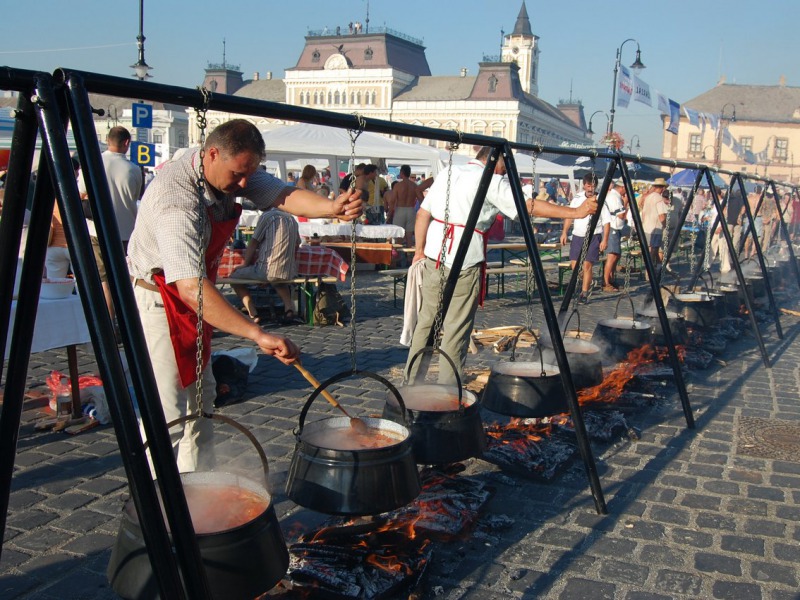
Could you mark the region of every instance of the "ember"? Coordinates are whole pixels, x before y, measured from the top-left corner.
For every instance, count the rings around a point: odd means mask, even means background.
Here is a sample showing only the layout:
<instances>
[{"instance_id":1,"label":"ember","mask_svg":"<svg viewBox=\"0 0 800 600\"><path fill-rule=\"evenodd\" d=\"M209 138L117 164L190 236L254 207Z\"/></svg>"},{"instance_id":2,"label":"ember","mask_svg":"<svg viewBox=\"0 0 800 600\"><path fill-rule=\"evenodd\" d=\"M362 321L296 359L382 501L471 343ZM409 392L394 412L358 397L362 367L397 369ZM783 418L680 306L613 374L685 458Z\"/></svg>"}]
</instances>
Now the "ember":
<instances>
[{"instance_id":1,"label":"ember","mask_svg":"<svg viewBox=\"0 0 800 600\"><path fill-rule=\"evenodd\" d=\"M496 423L486 427L487 439L487 449L484 453L483 459L499 466L527 476L549 480L553 479L565 467L576 452L576 447L572 442L552 436L553 428L552 423L543 423L536 419L523 419L513 418L505 425Z\"/></svg>"},{"instance_id":2,"label":"ember","mask_svg":"<svg viewBox=\"0 0 800 600\"><path fill-rule=\"evenodd\" d=\"M451 466L450 472L432 468L421 471L422 491L415 501L407 506L374 519L345 519L340 517L327 520L323 527L304 535L300 541L290 546L290 561L289 576L296 590L308 591L308 597L370 599L385 598L417 586L432 556L431 539L448 540L461 535L477 521L480 510L490 496L490 492L480 481L452 476L457 466Z\"/></svg>"}]
</instances>

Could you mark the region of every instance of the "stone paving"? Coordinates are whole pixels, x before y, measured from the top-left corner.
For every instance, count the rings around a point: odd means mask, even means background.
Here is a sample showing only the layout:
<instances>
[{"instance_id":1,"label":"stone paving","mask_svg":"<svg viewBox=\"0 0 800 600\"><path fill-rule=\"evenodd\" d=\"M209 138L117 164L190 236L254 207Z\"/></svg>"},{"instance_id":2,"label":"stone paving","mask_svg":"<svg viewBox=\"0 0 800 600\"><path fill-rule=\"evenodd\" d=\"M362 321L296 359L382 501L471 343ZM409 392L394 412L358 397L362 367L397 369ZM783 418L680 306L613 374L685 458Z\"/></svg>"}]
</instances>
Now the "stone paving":
<instances>
[{"instance_id":1,"label":"stone paving","mask_svg":"<svg viewBox=\"0 0 800 600\"><path fill-rule=\"evenodd\" d=\"M782 315L783 339L778 339L773 322L761 324L773 368L766 369L752 334L732 343L707 371L692 371L686 378L697 427L688 430L675 389L652 408L625 417L641 435L592 446L609 514L597 515L582 462L577 460L553 482L543 483L504 472L482 460L468 460L464 475L486 481L495 491L484 512L511 518L513 527L448 543L435 543L433 559L418 598L474 599L515 598L662 600L694 598L800 600L800 456L797 438L779 438L778 459L753 455L755 445L743 438L746 429L769 424L793 429L800 425L800 318ZM114 598L104 574L128 490L112 427L102 427L77 435L35 431L31 422L23 423L0 569L0 598ZM245 401L221 410L251 429L269 456L274 504L288 538L294 524L322 520L288 500L284 491L300 406L310 393L309 386L296 371L263 356L251 377ZM402 308L392 308L391 282L371 272L358 273L357 365L400 383L396 375L407 355L398 342L402 324ZM275 328L303 344L305 366L321 380L350 368L350 328L296 326ZM478 328L523 324L528 306L523 292L511 282L503 299L493 294L478 315ZM355 379L338 393L341 401L356 412L377 414L382 406L382 392ZM53 368L66 370L66 353L56 350L31 356L29 388L43 390L45 378ZM612 316L616 295L597 293L582 311L585 329L591 331L599 318ZM469 357L468 367L486 367L505 356L484 348ZM82 374L96 372L90 346L79 351ZM784 306L796 310L796 288L780 297ZM238 346L235 339L220 335L214 340L217 348ZM533 305L535 322L542 323L539 302ZM321 402L318 413L328 414Z\"/></svg>"}]
</instances>

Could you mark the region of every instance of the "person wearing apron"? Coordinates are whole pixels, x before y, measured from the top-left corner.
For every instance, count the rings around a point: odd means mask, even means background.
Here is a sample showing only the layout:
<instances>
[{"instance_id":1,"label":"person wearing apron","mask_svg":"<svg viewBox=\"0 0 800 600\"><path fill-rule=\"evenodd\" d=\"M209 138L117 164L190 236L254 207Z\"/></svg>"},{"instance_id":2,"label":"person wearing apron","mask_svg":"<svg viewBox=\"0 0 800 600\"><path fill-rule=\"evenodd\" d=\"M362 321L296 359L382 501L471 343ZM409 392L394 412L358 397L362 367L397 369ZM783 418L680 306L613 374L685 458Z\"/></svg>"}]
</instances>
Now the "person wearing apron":
<instances>
[{"instance_id":1,"label":"person wearing apron","mask_svg":"<svg viewBox=\"0 0 800 600\"><path fill-rule=\"evenodd\" d=\"M128 267L166 422L197 412L196 389L196 317L199 277L203 274L203 394L200 411L211 415L217 387L209 364L211 333L216 329L251 340L266 354L290 365L299 355L300 349L288 338L264 331L230 304L214 285L222 251L236 228L241 208L235 197L246 197L262 210L274 207L295 215L313 218L337 218L341 221L350 221L362 215L362 203L358 193L343 192L333 202L312 192L287 185L258 167L265 158L264 139L255 127L244 119L233 119L214 129L206 140L204 158L205 192L201 203L197 184L200 172L200 151L190 152L164 166L144 194L128 250ZM210 438L210 421L201 418L185 428L177 426L170 431L180 472L196 470L202 454L199 450ZM201 273L199 259L204 248L205 255Z\"/></svg>"}]
</instances>

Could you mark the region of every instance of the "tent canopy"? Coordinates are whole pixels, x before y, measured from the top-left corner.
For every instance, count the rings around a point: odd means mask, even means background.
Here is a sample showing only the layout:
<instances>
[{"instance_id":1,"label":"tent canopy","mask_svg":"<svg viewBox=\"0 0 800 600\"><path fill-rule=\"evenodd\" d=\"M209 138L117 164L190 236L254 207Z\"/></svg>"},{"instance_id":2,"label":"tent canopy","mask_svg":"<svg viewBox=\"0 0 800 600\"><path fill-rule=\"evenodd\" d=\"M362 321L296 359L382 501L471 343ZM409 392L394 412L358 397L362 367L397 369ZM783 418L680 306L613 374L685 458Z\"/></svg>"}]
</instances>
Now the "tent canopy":
<instances>
[{"instance_id":1,"label":"tent canopy","mask_svg":"<svg viewBox=\"0 0 800 600\"><path fill-rule=\"evenodd\" d=\"M351 140L348 131L343 129L311 124L299 124L262 132L266 147L267 159L279 162L281 175L286 172L286 161L310 158L325 158L329 160L333 178L338 177L338 165L340 161L348 161L351 157ZM424 162L433 175L439 170L439 151L429 147L397 141L364 130L358 137L355 144L356 161L368 160L376 164L381 159L393 159L393 161Z\"/></svg>"},{"instance_id":2,"label":"tent canopy","mask_svg":"<svg viewBox=\"0 0 800 600\"><path fill-rule=\"evenodd\" d=\"M686 169L675 173L669 178L668 183L671 185L678 187L686 187L690 188L693 186L697 176L698 170L696 169ZM727 184L720 175L712 171L711 172L712 180L715 186L722 188L727 188ZM706 176L704 175L701 181L700 188L707 189L708 185Z\"/></svg>"}]
</instances>

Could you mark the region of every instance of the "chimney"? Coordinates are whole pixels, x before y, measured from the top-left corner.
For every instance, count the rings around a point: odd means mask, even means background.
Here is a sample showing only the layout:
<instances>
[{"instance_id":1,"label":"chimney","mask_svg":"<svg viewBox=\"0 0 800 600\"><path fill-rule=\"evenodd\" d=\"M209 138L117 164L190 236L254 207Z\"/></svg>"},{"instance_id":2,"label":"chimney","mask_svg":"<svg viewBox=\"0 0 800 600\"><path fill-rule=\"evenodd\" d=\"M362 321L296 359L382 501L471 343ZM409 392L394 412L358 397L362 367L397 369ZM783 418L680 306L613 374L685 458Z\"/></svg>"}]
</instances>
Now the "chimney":
<instances>
[{"instance_id":1,"label":"chimney","mask_svg":"<svg viewBox=\"0 0 800 600\"><path fill-rule=\"evenodd\" d=\"M259 79L259 72L254 72L253 77L253 81L258 81Z\"/></svg>"},{"instance_id":2,"label":"chimney","mask_svg":"<svg viewBox=\"0 0 800 600\"><path fill-rule=\"evenodd\" d=\"M466 77L467 75L467 68L461 68L460 72L460 76L462 77Z\"/></svg>"},{"instance_id":3,"label":"chimney","mask_svg":"<svg viewBox=\"0 0 800 600\"><path fill-rule=\"evenodd\" d=\"M272 72L267 70L265 78L268 80L271 80L272 78Z\"/></svg>"}]
</instances>

